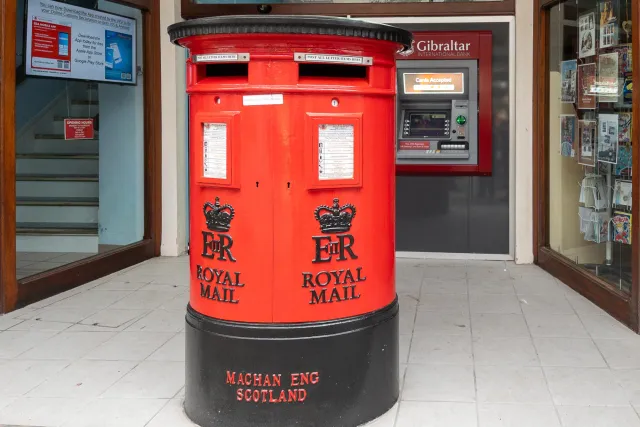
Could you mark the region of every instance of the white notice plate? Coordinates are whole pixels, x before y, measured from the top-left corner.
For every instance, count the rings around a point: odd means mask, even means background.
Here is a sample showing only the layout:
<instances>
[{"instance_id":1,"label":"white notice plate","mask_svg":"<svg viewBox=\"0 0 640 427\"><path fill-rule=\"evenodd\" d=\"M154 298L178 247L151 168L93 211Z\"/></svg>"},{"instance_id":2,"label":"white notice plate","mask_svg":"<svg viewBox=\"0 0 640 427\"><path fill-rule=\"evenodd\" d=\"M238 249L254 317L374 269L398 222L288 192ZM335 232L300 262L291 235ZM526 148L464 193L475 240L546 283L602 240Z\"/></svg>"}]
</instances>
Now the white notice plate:
<instances>
[{"instance_id":1,"label":"white notice plate","mask_svg":"<svg viewBox=\"0 0 640 427\"><path fill-rule=\"evenodd\" d=\"M218 54L201 54L193 56L193 61L197 63L202 62L248 62L250 58L249 53L220 53Z\"/></svg>"},{"instance_id":2,"label":"white notice plate","mask_svg":"<svg viewBox=\"0 0 640 427\"><path fill-rule=\"evenodd\" d=\"M226 123L204 123L203 134L203 176L206 178L223 179L227 179L227 127Z\"/></svg>"},{"instance_id":3,"label":"white notice plate","mask_svg":"<svg viewBox=\"0 0 640 427\"><path fill-rule=\"evenodd\" d=\"M294 58L296 61L309 62L334 63L357 65L372 65L372 57L353 56L307 53L294 53Z\"/></svg>"},{"instance_id":4,"label":"white notice plate","mask_svg":"<svg viewBox=\"0 0 640 427\"><path fill-rule=\"evenodd\" d=\"M283 94L264 94L262 95L247 95L243 96L243 106L269 105L279 105L283 104Z\"/></svg>"},{"instance_id":5,"label":"white notice plate","mask_svg":"<svg viewBox=\"0 0 640 427\"><path fill-rule=\"evenodd\" d=\"M318 174L319 180L354 179L354 126L350 124L322 124L319 126L318 147Z\"/></svg>"}]
</instances>

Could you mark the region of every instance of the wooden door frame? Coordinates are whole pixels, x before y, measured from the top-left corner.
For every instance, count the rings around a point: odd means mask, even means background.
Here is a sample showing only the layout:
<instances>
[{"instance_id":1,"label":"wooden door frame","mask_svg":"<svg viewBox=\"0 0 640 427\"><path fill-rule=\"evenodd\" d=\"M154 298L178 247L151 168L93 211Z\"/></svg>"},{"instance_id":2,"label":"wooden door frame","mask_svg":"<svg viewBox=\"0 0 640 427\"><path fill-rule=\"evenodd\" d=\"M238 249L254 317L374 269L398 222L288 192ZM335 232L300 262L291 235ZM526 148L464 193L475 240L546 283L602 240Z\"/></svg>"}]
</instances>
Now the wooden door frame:
<instances>
[{"instance_id":1,"label":"wooden door frame","mask_svg":"<svg viewBox=\"0 0 640 427\"><path fill-rule=\"evenodd\" d=\"M160 255L161 231L161 107L160 8L156 0L116 0L113 2L142 10L143 56L142 68L144 75L143 101L144 107L144 227L143 240L107 253L103 253L19 280L16 279L16 220L15 197L15 69L16 19L15 0L0 0L1 13L0 46L0 56L2 63L0 70L0 159L2 167L0 177L0 313L7 312L107 275L153 257Z\"/></svg>"},{"instance_id":2,"label":"wooden door frame","mask_svg":"<svg viewBox=\"0 0 640 427\"><path fill-rule=\"evenodd\" d=\"M549 76L548 49L550 29L549 16L549 9L566 0L534 0L534 58L538 58L534 63L533 112L533 142L533 218L534 222L533 249L535 262L543 268L592 301L613 316L637 332L640 324L639 315L640 227L632 227L632 290L631 295L624 294L610 286L607 282L591 274L549 247L549 223L548 219L549 175L548 163L549 145ZM640 93L634 90L632 127L640 130ZM640 45L640 32L637 28L633 31L632 46L633 63L639 64L640 54L635 47ZM640 176L636 173L633 177L632 199L640 201ZM635 0L632 5L633 24L640 22L640 7ZM632 169L636 171L640 170L640 156L635 154L632 158ZM640 211L638 202L632 205L632 217L638 218ZM640 79L640 67L633 67L633 81ZM632 145L638 148L638 134L634 131Z\"/></svg>"},{"instance_id":3,"label":"wooden door frame","mask_svg":"<svg viewBox=\"0 0 640 427\"><path fill-rule=\"evenodd\" d=\"M458 15L481 16L515 15L515 0L503 0L492 2L477 2L435 3L431 2L427 3L420 2L408 3L294 3L270 4L272 14L288 14L365 17L378 16L454 16ZM209 16L258 14L259 4L196 4L191 0L181 0L181 16L185 19L190 19Z\"/></svg>"},{"instance_id":4,"label":"wooden door frame","mask_svg":"<svg viewBox=\"0 0 640 427\"><path fill-rule=\"evenodd\" d=\"M13 310L17 304L18 294L16 276L16 244L15 237L16 221L15 198L15 65L16 43L16 0L0 0L0 313Z\"/></svg>"}]
</instances>

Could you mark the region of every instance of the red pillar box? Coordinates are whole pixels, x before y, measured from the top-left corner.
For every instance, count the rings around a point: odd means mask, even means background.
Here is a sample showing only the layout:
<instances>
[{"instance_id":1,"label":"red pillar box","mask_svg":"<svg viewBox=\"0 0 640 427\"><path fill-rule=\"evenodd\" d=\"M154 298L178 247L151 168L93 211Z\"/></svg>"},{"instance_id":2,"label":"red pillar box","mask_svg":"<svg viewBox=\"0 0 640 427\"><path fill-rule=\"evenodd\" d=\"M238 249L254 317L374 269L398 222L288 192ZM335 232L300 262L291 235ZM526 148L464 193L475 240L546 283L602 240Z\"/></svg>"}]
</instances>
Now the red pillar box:
<instances>
[{"instance_id":1,"label":"red pillar box","mask_svg":"<svg viewBox=\"0 0 640 427\"><path fill-rule=\"evenodd\" d=\"M398 28L348 19L301 16L228 16L187 21L168 27L172 42L189 49L187 90L190 96L190 195L191 293L186 319L186 413L201 426L356 426L375 418L393 406L398 397L398 305L395 290L394 236L395 164L394 140L395 92L395 53L411 46L411 34Z\"/></svg>"}]
</instances>

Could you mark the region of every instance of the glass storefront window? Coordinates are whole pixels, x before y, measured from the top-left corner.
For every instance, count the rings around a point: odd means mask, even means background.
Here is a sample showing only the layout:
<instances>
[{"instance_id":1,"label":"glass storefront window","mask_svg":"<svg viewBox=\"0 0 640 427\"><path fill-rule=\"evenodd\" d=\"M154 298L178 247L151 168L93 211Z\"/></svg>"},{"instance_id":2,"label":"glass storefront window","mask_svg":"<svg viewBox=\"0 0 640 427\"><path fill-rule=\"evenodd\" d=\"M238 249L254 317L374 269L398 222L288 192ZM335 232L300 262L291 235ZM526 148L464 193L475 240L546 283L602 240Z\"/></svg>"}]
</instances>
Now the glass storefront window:
<instances>
[{"instance_id":1,"label":"glass storefront window","mask_svg":"<svg viewBox=\"0 0 640 427\"><path fill-rule=\"evenodd\" d=\"M74 0L69 16L57 16L48 12L58 4L50 0L17 0L18 30L16 34L18 62L27 64L16 84L16 275L19 280L106 252L115 250L143 240L144 227L144 76L138 75L136 67L143 59L142 13L138 9L106 0ZM89 24L79 20L87 10L102 18ZM37 50L29 40L37 40L45 44ZM40 22L48 22L44 31ZM54 25L57 31L46 32Z\"/></svg>"},{"instance_id":2,"label":"glass storefront window","mask_svg":"<svg viewBox=\"0 0 640 427\"><path fill-rule=\"evenodd\" d=\"M632 99L632 35L631 14L632 0L570 0L553 7L550 12L549 79L549 147L548 151L549 187L549 247L604 280L623 293L631 294L631 251L632 247L631 230L633 223L631 213Z\"/></svg>"}]
</instances>

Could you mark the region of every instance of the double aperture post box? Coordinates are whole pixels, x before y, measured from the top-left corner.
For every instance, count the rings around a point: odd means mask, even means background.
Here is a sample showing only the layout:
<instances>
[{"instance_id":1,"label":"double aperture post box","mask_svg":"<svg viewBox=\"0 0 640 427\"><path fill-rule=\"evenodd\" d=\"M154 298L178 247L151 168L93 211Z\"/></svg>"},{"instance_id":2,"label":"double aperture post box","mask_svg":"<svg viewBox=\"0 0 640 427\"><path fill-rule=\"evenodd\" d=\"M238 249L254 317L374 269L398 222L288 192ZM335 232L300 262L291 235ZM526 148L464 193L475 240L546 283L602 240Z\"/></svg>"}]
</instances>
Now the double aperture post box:
<instances>
[{"instance_id":1,"label":"double aperture post box","mask_svg":"<svg viewBox=\"0 0 640 427\"><path fill-rule=\"evenodd\" d=\"M395 27L347 19L303 16L228 16L187 21L168 27L172 42L189 49L187 73L190 114L190 302L187 310L185 410L201 426L356 426L383 414L398 398L398 305L395 290L395 154L394 143L395 109L395 53L411 46L411 34Z\"/></svg>"}]
</instances>

